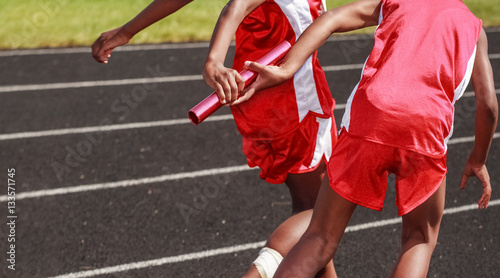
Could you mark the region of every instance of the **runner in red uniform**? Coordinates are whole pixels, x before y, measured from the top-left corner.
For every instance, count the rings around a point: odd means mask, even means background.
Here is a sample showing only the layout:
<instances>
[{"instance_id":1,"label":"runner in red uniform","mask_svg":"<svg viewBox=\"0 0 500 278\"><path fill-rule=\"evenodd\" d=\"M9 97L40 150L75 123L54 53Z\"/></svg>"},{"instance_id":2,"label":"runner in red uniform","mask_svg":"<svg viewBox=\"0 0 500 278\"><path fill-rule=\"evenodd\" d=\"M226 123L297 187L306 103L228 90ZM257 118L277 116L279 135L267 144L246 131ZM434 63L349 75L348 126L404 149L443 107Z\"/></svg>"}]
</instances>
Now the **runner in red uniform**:
<instances>
[{"instance_id":1,"label":"runner in red uniform","mask_svg":"<svg viewBox=\"0 0 500 278\"><path fill-rule=\"evenodd\" d=\"M380 16L380 23L377 28L374 47L364 66L361 79L349 98L341 126L347 137L352 138L352 146L358 146L355 151L374 154L353 162L343 164L343 175L348 177L350 186L345 186L346 182L337 179L338 171L332 170L330 182L334 190L343 197L355 203L377 210L382 210L386 189L388 173L393 172L398 178L396 182L398 195L396 200L400 215L406 214L429 198L439 188L445 177L446 171L446 144L452 132L454 104L463 93L470 79L482 23L467 8L461 1L450 0L433 5L415 1L406 1L403 5L396 1L383 1ZM344 161L350 161L347 157L354 157L352 148L347 147ZM368 167L381 171L377 173L362 171ZM364 141L369 141L364 149L357 144ZM380 157L388 158L388 161L381 161ZM367 187L370 182L374 186Z\"/></svg>"},{"instance_id":2,"label":"runner in red uniform","mask_svg":"<svg viewBox=\"0 0 500 278\"><path fill-rule=\"evenodd\" d=\"M310 172L320 165L322 158L328 159L331 153L332 138L330 130L335 130L333 115L334 103L323 72L316 57L316 53L312 54L294 77L283 84L263 91L253 97L250 101L231 106L237 126L244 139L243 150L247 157L250 166L258 166L262 169L261 178L271 183L284 183L289 173L297 174ZM243 70L244 62L250 59L258 59L268 52L283 40L287 40L293 45L302 32L321 12L322 1L316 0L312 1L257 0L255 1L231 1L223 12L215 31L205 69L204 76L206 80L219 94L221 101L234 102L237 98L237 86L241 86L243 81L237 72ZM236 48L233 70L225 68L223 64L230 41L236 33ZM242 19L244 9L252 11ZM235 78L226 78L225 74ZM231 18L238 16L238 20Z\"/></svg>"},{"instance_id":3,"label":"runner in red uniform","mask_svg":"<svg viewBox=\"0 0 500 278\"><path fill-rule=\"evenodd\" d=\"M486 35L479 21L460 0L381 0L361 0L329 11L319 18L306 30L279 67L264 67L255 63L247 63L248 68L260 74L255 83L243 92L250 96L258 89L277 84L291 77L304 61L334 32L342 32L379 24L375 34L375 45L365 64L360 82L349 98L342 124L342 130L328 167L329 182L322 185L309 227L298 243L287 255L277 271L275 277L311 277L333 257L344 231L357 204L376 209L382 209L389 173L395 173L397 193L396 202L403 221L402 243L400 255L392 273L392 277L426 277L430 260L436 244L444 207L446 162L446 143L451 134L455 101L461 96L471 77L474 85L477 105L475 143L464 170L461 187L465 187L469 176L477 176L483 185L483 193L478 203L480 209L487 207L491 194L491 185L485 163L497 122L498 108L491 67L488 57Z\"/></svg>"},{"instance_id":4,"label":"runner in red uniform","mask_svg":"<svg viewBox=\"0 0 500 278\"><path fill-rule=\"evenodd\" d=\"M287 185L291 193L293 214L314 208L316 197L325 173L325 163L331 155L332 147L336 141L336 128L333 116L334 101L329 90L324 73L316 57L316 52L310 54L303 65L290 80L276 87L261 91L248 101L243 97L238 99L238 93L244 86L243 78L239 74L247 60L258 59L285 39L293 45L302 32L321 14L324 3L320 0L235 0L229 2L223 10L214 31L204 72L204 77L207 82L217 93L221 102L230 106L239 131L243 137L243 150L251 167L258 166L261 170L260 177L271 183ZM309 222L311 213L305 212L291 218L273 233L255 263L262 277L271 277L282 258L296 242ZM223 65L232 37L236 35L236 50L232 70ZM333 264L329 264L324 276L334 276ZM263 261L272 261L264 258L273 258L274 264L268 267ZM255 276L256 270L253 266L246 277Z\"/></svg>"}]
</instances>

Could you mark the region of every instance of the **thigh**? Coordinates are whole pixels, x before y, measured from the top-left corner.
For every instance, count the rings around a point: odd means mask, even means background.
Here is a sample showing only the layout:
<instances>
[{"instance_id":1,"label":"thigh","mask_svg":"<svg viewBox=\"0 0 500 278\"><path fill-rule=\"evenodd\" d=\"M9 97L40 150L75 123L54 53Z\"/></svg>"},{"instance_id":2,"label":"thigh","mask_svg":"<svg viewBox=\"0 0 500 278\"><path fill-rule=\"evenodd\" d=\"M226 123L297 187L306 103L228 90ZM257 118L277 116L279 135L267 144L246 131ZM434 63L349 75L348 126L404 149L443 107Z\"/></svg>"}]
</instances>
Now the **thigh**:
<instances>
[{"instance_id":1,"label":"thigh","mask_svg":"<svg viewBox=\"0 0 500 278\"><path fill-rule=\"evenodd\" d=\"M322 242L331 246L331 248L336 248L342 237L352 215L357 205L343 198L332 189L329 184L328 178L325 178L321 186L313 212L310 224L305 234L321 239Z\"/></svg>"},{"instance_id":2,"label":"thigh","mask_svg":"<svg viewBox=\"0 0 500 278\"><path fill-rule=\"evenodd\" d=\"M395 171L397 195L396 200L396 204L399 210L399 215L404 215L425 202L429 198L440 188L445 178L447 170L446 163L446 156L438 159L429 157L421 154L406 150L401 149L397 149L397 153L395 156L395 160L398 165Z\"/></svg>"},{"instance_id":3,"label":"thigh","mask_svg":"<svg viewBox=\"0 0 500 278\"><path fill-rule=\"evenodd\" d=\"M286 179L285 183L289 189L291 195L292 203L292 210L294 214L302 211L314 208L314 205L323 180L326 175L326 164L323 160L318 167L314 171L306 173L300 174L289 174Z\"/></svg>"},{"instance_id":4,"label":"thigh","mask_svg":"<svg viewBox=\"0 0 500 278\"><path fill-rule=\"evenodd\" d=\"M445 202L446 182L445 178L441 183L436 191L424 202L408 213L402 216L403 226L403 235L407 235L411 234L415 231L423 235L427 238L437 240L437 236L439 229L444 209Z\"/></svg>"}]
</instances>

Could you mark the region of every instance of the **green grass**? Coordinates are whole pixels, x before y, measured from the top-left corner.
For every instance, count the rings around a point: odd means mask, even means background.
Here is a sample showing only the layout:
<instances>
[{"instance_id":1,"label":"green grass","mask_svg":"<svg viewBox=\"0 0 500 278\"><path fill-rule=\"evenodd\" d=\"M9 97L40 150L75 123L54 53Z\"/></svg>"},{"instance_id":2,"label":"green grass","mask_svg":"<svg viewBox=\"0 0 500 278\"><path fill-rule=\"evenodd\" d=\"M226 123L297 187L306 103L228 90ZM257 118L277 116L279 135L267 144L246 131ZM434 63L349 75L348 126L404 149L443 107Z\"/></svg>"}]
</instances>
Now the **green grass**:
<instances>
[{"instance_id":1,"label":"green grass","mask_svg":"<svg viewBox=\"0 0 500 278\"><path fill-rule=\"evenodd\" d=\"M89 46L102 32L122 25L132 18L153 0L23 0L21 1L0 1L0 49L75 46ZM141 32L130 43L148 43L194 41L207 41L210 37L220 11L228 0L195 0L180 11ZM482 19L485 26L500 26L500 0L465 0L465 2L476 16ZM350 2L349 0L327 0L327 4L330 8Z\"/></svg>"}]
</instances>

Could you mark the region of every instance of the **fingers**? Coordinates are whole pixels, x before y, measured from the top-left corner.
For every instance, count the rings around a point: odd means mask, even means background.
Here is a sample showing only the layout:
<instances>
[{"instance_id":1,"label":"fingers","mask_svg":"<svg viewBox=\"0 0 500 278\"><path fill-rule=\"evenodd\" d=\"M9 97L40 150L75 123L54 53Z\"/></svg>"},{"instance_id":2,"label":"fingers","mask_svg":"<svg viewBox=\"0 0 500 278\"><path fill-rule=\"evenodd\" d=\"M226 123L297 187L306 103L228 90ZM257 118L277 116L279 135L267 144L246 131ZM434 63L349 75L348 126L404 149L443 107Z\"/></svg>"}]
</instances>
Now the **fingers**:
<instances>
[{"instance_id":1,"label":"fingers","mask_svg":"<svg viewBox=\"0 0 500 278\"><path fill-rule=\"evenodd\" d=\"M486 179L482 180L483 192L482 196L481 197L478 202L478 209L486 209L489 203L491 196L492 191L491 184L489 180L489 176L487 176Z\"/></svg>"},{"instance_id":2,"label":"fingers","mask_svg":"<svg viewBox=\"0 0 500 278\"><path fill-rule=\"evenodd\" d=\"M240 82L243 78L236 71L232 70L225 73L222 77L218 78L218 83L222 90L220 93L222 93L224 98L223 100L223 104L230 104L238 99L239 91L240 86L241 88ZM244 80L243 85L244 87Z\"/></svg>"},{"instance_id":3,"label":"fingers","mask_svg":"<svg viewBox=\"0 0 500 278\"><path fill-rule=\"evenodd\" d=\"M92 55L94 59L98 62L102 63L103 61L100 54L102 47L102 42L101 40L102 34L101 37L100 37L93 43L91 47L92 49Z\"/></svg>"},{"instance_id":4,"label":"fingers","mask_svg":"<svg viewBox=\"0 0 500 278\"><path fill-rule=\"evenodd\" d=\"M463 173L461 181L460 188L461 190L465 189L466 185L467 187L467 181L468 183L469 176L464 173Z\"/></svg>"},{"instance_id":5,"label":"fingers","mask_svg":"<svg viewBox=\"0 0 500 278\"><path fill-rule=\"evenodd\" d=\"M246 82L244 78L238 73L237 72L236 79L238 88L238 92L240 92L244 90L245 88L245 84Z\"/></svg>"},{"instance_id":6,"label":"fingers","mask_svg":"<svg viewBox=\"0 0 500 278\"><path fill-rule=\"evenodd\" d=\"M92 55L97 62L104 63L108 63L108 60L113 49L106 49L106 44L104 40L102 35L93 43L92 48Z\"/></svg>"},{"instance_id":7,"label":"fingers","mask_svg":"<svg viewBox=\"0 0 500 278\"><path fill-rule=\"evenodd\" d=\"M226 98L225 96L223 87L218 83L213 83L215 84L210 87L213 87L218 97L221 104L226 104Z\"/></svg>"},{"instance_id":8,"label":"fingers","mask_svg":"<svg viewBox=\"0 0 500 278\"><path fill-rule=\"evenodd\" d=\"M251 62L247 61L245 63L244 70L248 70L255 71L258 75L255 81L245 88L244 83L242 88L240 88L240 91L239 98L231 104L232 106L237 105L249 100L254 94L256 92L261 90L262 76L261 78L260 73L264 71L264 66L261 65L255 62Z\"/></svg>"},{"instance_id":9,"label":"fingers","mask_svg":"<svg viewBox=\"0 0 500 278\"><path fill-rule=\"evenodd\" d=\"M221 103L224 104L229 105L238 99L239 95L239 92L243 90L245 85L245 81L241 75L235 70L226 68L220 65L218 65L212 68L207 68L204 72L204 77L207 82L216 92L218 96Z\"/></svg>"},{"instance_id":10,"label":"fingers","mask_svg":"<svg viewBox=\"0 0 500 278\"><path fill-rule=\"evenodd\" d=\"M484 209L488 206L491 196L492 189L489 174L485 165L478 167L473 167L471 164L467 163L463 173L461 182L460 189L464 189L466 187L469 177L476 176L480 181L483 188L483 192L482 195L478 201L478 209Z\"/></svg>"},{"instance_id":11,"label":"fingers","mask_svg":"<svg viewBox=\"0 0 500 278\"><path fill-rule=\"evenodd\" d=\"M482 172L482 174L477 177L481 180L483 188L483 193L481 197L478 202L479 209L486 208L487 208L489 202L491 197L492 190L489 175L486 169Z\"/></svg>"},{"instance_id":12,"label":"fingers","mask_svg":"<svg viewBox=\"0 0 500 278\"><path fill-rule=\"evenodd\" d=\"M212 63L206 64L204 72L204 78L208 84L215 90L222 104L229 105L237 105L248 100L253 96L255 92L271 87L275 86L282 83L293 76L293 73L282 71L281 68L274 66L265 66L255 62L246 61L243 69L257 72L257 79L249 87L245 88L245 81L237 71L223 67L223 65L219 63Z\"/></svg>"},{"instance_id":13,"label":"fingers","mask_svg":"<svg viewBox=\"0 0 500 278\"><path fill-rule=\"evenodd\" d=\"M255 72L258 74L260 74L265 71L265 66L260 64L256 62L248 61L247 60L244 64L244 69L247 69Z\"/></svg>"},{"instance_id":14,"label":"fingers","mask_svg":"<svg viewBox=\"0 0 500 278\"><path fill-rule=\"evenodd\" d=\"M491 194L485 193L484 192L478 202L478 209L486 209L489 203L491 196Z\"/></svg>"},{"instance_id":15,"label":"fingers","mask_svg":"<svg viewBox=\"0 0 500 278\"><path fill-rule=\"evenodd\" d=\"M231 102L231 106L237 105L242 103L248 100L254 95L255 91L256 91L254 87L249 87L245 89L237 100L232 103Z\"/></svg>"},{"instance_id":16,"label":"fingers","mask_svg":"<svg viewBox=\"0 0 500 278\"><path fill-rule=\"evenodd\" d=\"M111 56L111 53L115 48L128 43L131 37L127 37L127 35L121 32L121 27L102 33L96 41L92 45L92 55L96 61L107 64Z\"/></svg>"}]
</instances>

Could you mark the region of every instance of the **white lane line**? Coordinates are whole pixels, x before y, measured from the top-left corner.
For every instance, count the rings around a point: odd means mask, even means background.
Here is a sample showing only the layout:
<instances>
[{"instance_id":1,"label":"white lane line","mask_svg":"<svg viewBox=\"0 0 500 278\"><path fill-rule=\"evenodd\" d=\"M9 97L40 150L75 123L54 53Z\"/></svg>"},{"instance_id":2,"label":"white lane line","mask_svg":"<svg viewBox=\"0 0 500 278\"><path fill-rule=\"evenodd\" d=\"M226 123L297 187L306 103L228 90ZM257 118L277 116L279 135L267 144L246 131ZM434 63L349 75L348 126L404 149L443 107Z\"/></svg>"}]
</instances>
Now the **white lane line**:
<instances>
[{"instance_id":1,"label":"white lane line","mask_svg":"<svg viewBox=\"0 0 500 278\"><path fill-rule=\"evenodd\" d=\"M171 76L163 77L141 78L123 79L113 80L87 81L39 84L17 85L10 85L0 86L0 93L15 92L21 92L45 90L67 89L111 86L130 85L156 83L183 82L188 81L198 81L203 80L202 75L184 75L180 76ZM330 72L361 69L365 64L348 64L344 65L340 65L324 66L323 69L326 72ZM500 58L500 54L491 54L489 59L496 59Z\"/></svg>"},{"instance_id":2,"label":"white lane line","mask_svg":"<svg viewBox=\"0 0 500 278\"><path fill-rule=\"evenodd\" d=\"M157 259L120 265L92 270L65 274L52 277L53 278L78 278L89 277L132 270L164 265L166 264L177 263L191 260L200 259L221 255L239 252L263 247L267 241L260 241L262 242L257 242L209 250L204 251Z\"/></svg>"},{"instance_id":3,"label":"white lane line","mask_svg":"<svg viewBox=\"0 0 500 278\"><path fill-rule=\"evenodd\" d=\"M22 56L37 55L48 55L71 54L87 54L91 55L91 47L77 47L75 48L59 48L37 49L12 50L4 51L0 51L0 57ZM209 42L200 42L198 43L172 43L160 44L138 45L129 45L120 47L114 50L116 52L147 51L156 50L177 50L199 48L209 48ZM234 46L234 42L230 45Z\"/></svg>"},{"instance_id":4,"label":"white lane line","mask_svg":"<svg viewBox=\"0 0 500 278\"><path fill-rule=\"evenodd\" d=\"M378 221L362 224L355 225L353 226L349 226L346 228L346 232L353 232L370 229L397 224L402 222L402 218L400 216L395 218ZM466 205L460 207L456 207L445 209L443 213L445 215L449 215L457 213L475 210L478 210L478 204L472 204ZM490 207L500 205L500 199L495 200L491 200L487 207Z\"/></svg>"},{"instance_id":5,"label":"white lane line","mask_svg":"<svg viewBox=\"0 0 500 278\"><path fill-rule=\"evenodd\" d=\"M186 119L178 119L168 120L149 122L108 125L88 127L60 129L41 131L29 132L25 132L6 134L0 134L0 141L9 140L32 138L50 136L59 136L63 135L87 133L98 132L105 132L130 129L147 128L163 126L163 127L168 126L186 124L192 123L188 120L186 114ZM220 121L229 120L233 119L232 114L226 114L224 115L218 115L212 116L206 119L205 122Z\"/></svg>"},{"instance_id":6,"label":"white lane line","mask_svg":"<svg viewBox=\"0 0 500 278\"><path fill-rule=\"evenodd\" d=\"M173 82L192 81L196 81L203 80L203 77L200 75L184 75L182 76L175 76L159 77L145 78L125 79L113 80L91 81L73 82L55 83L41 84L19 85L12 85L0 86L0 93L11 92L19 92L34 91L45 90L64 89L79 88L98 87L111 86L130 85L143 84L160 83Z\"/></svg>"},{"instance_id":7,"label":"white lane line","mask_svg":"<svg viewBox=\"0 0 500 278\"><path fill-rule=\"evenodd\" d=\"M111 86L132 85L143 84L176 82L195 81L199 81L203 80L202 75L184 75L180 76L155 77L147 78L122 79L114 80L88 81L55 83L39 84L17 85L10 85L0 86L0 93L15 92L22 92L46 90L68 89ZM346 65L330 66L324 67L324 72L335 71L339 71L357 69L361 69L364 64L357 64L353 65Z\"/></svg>"},{"instance_id":8,"label":"white lane line","mask_svg":"<svg viewBox=\"0 0 500 278\"><path fill-rule=\"evenodd\" d=\"M20 193L15 195L15 199L18 200L43 197L85 192L123 187L127 187L169 181L196 178L200 177L234 173L258 169L256 168L251 168L247 165L239 165L236 166L195 171L191 172L184 172L144 178L118 181L117 182L103 183L84 185L60 188L34 191ZM0 198L0 202L8 202L8 196L3 194Z\"/></svg>"},{"instance_id":9,"label":"white lane line","mask_svg":"<svg viewBox=\"0 0 500 278\"><path fill-rule=\"evenodd\" d=\"M59 129L40 131L24 132L5 134L0 134L0 141L21 139L42 137L51 136L59 136L63 135L87 133L98 132L106 132L120 130L144 128L174 126L172 125L190 124L189 119L174 119L170 120L157 121L149 122L145 122L122 124L108 125L87 127L75 128ZM206 119L205 122L214 122L219 121L232 120L233 118L231 114L220 115L212 116ZM336 104L335 109L337 111L345 109L346 104ZM467 92L461 97L470 97L474 96L474 92ZM495 92L500 93L500 88Z\"/></svg>"},{"instance_id":10,"label":"white lane line","mask_svg":"<svg viewBox=\"0 0 500 278\"><path fill-rule=\"evenodd\" d=\"M357 69L362 69L364 65L365 64L348 64L346 65L340 65L326 66L322 67L325 72L336 71L352 70Z\"/></svg>"},{"instance_id":11,"label":"white lane line","mask_svg":"<svg viewBox=\"0 0 500 278\"><path fill-rule=\"evenodd\" d=\"M234 253L264 247L266 240L258 242L243 244L191 253L163 258L125 264L85 271L75 272L52 277L50 278L82 278L128 271L164 265L168 264L184 262L192 260L208 258L215 256ZM398 224L402 222L401 217L395 218L361 224L346 227L346 233L372 229ZM449 208L444 210L443 214L448 215L470 211L477 210L478 206L476 203L459 207ZM489 207L497 206L500 205L500 199L490 201Z\"/></svg>"},{"instance_id":12,"label":"white lane line","mask_svg":"<svg viewBox=\"0 0 500 278\"><path fill-rule=\"evenodd\" d=\"M448 143L448 145L458 144L463 143L472 142L475 140L475 136L470 136L466 137L456 138L451 138ZM500 133L496 133L493 135L493 139L497 139L500 138Z\"/></svg>"},{"instance_id":13,"label":"white lane line","mask_svg":"<svg viewBox=\"0 0 500 278\"><path fill-rule=\"evenodd\" d=\"M177 50L203 48L206 49L209 47L209 42L195 42L193 43L163 43L155 44L133 45L128 45L120 47L114 50L118 52L147 51L164 50ZM74 48L58 48L36 49L8 50L4 51L0 51L0 57L22 56L35 55L47 55L70 54L91 54L91 47L76 47ZM345 41L356 41L360 39L364 40L369 39L373 39L373 34L363 34L361 35L338 35L330 37L326 42ZM235 45L234 41L232 41L231 46Z\"/></svg>"},{"instance_id":14,"label":"white lane line","mask_svg":"<svg viewBox=\"0 0 500 278\"><path fill-rule=\"evenodd\" d=\"M236 166L195 171L191 172L184 172L153 177L120 181L108 183L102 183L76 186L59 188L26 192L16 194L15 199L18 200L68 194L116 188L119 187L124 187L137 186L174 180L193 178L223 174L228 174L259 169L257 168L250 168L246 165L239 165ZM466 137L451 139L449 140L448 145L453 145L463 143L474 142L474 136ZM0 202L8 202L8 196L3 194L0 198ZM500 133L495 133L493 138L496 139L500 138Z\"/></svg>"}]
</instances>

